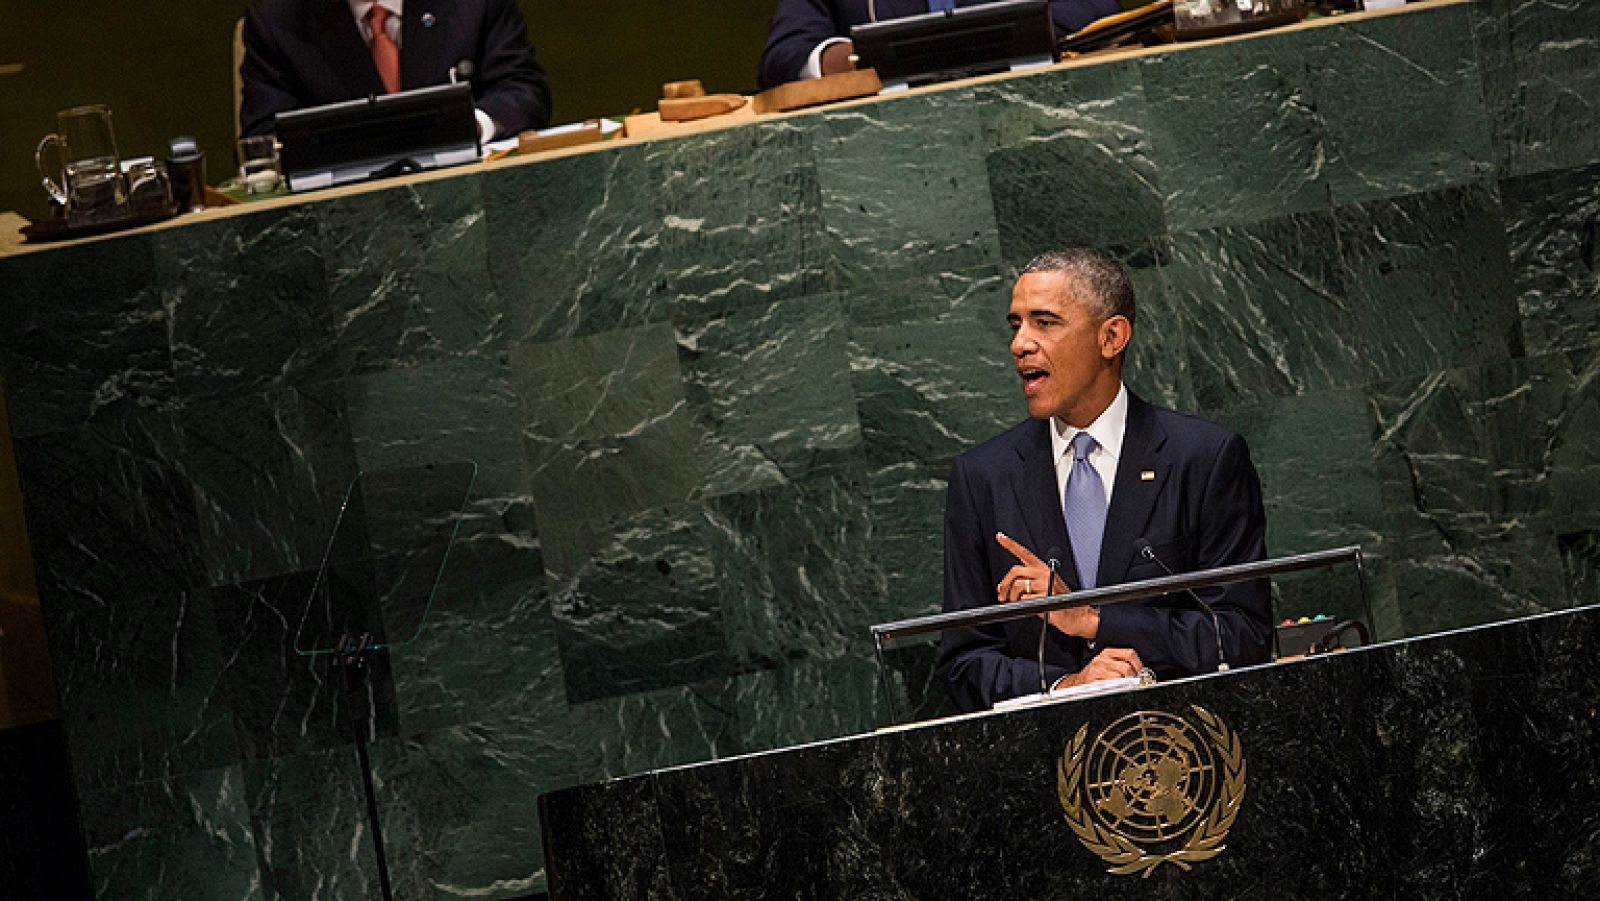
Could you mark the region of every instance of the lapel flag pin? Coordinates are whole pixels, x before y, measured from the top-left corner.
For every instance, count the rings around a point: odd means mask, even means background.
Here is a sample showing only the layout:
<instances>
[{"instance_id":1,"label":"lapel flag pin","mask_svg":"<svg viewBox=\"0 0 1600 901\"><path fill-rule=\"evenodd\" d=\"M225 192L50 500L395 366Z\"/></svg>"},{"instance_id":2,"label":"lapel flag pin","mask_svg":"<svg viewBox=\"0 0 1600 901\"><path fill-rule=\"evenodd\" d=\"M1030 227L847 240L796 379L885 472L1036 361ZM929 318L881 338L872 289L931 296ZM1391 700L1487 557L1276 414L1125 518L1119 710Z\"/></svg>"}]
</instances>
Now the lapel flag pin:
<instances>
[{"instance_id":1,"label":"lapel flag pin","mask_svg":"<svg viewBox=\"0 0 1600 901\"><path fill-rule=\"evenodd\" d=\"M1140 473L1140 479L1147 482L1155 480L1155 472L1151 470L1142 470Z\"/></svg>"},{"instance_id":2,"label":"lapel flag pin","mask_svg":"<svg viewBox=\"0 0 1600 901\"><path fill-rule=\"evenodd\" d=\"M430 28L434 26L436 19L434 15L430 12L425 12L421 18L421 22L424 28Z\"/></svg>"}]
</instances>

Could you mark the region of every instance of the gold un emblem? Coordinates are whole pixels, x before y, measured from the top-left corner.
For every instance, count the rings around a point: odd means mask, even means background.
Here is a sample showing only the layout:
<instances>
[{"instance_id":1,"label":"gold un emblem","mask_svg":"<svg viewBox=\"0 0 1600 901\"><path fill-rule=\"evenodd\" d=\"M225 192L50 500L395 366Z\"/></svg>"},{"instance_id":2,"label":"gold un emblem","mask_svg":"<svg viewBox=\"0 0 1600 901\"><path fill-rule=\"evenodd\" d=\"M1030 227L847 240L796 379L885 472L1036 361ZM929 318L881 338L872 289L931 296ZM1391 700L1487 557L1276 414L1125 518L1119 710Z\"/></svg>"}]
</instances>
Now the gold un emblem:
<instances>
[{"instance_id":1,"label":"gold un emblem","mask_svg":"<svg viewBox=\"0 0 1600 901\"><path fill-rule=\"evenodd\" d=\"M1224 841L1238 814L1245 791L1246 766L1239 739L1219 718L1199 706L1192 707L1199 729L1180 716L1158 711L1140 711L1123 716L1101 731L1090 746L1087 741L1088 725L1081 726L1058 763L1058 795L1068 825L1088 849L1107 861L1111 874L1147 876L1164 862L1188 871L1193 863L1213 858L1225 849Z\"/></svg>"}]
</instances>

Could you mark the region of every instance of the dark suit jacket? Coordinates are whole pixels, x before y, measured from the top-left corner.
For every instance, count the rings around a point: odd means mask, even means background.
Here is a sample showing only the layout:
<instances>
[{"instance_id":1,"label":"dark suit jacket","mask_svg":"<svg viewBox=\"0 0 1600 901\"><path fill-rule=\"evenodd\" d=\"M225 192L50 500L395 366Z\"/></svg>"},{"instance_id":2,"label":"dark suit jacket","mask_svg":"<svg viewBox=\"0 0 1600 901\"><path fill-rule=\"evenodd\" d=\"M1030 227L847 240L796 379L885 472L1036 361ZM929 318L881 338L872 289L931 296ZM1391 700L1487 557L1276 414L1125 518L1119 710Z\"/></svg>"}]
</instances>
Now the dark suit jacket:
<instances>
[{"instance_id":1,"label":"dark suit jacket","mask_svg":"<svg viewBox=\"0 0 1600 901\"><path fill-rule=\"evenodd\" d=\"M382 94L383 86L346 0L257 0L245 14L241 134L250 135L271 133L277 112ZM550 96L546 79L528 42L524 20L514 0L412 0L405 4L402 26L401 89L412 89L447 83L449 70L465 59L472 62L471 80L476 106L495 120L499 137L549 124ZM424 27L422 17L429 12L436 18L432 27Z\"/></svg>"},{"instance_id":2,"label":"dark suit jacket","mask_svg":"<svg viewBox=\"0 0 1600 901\"><path fill-rule=\"evenodd\" d=\"M796 80L813 49L829 37L848 37L852 26L870 21L868 0L779 0L770 22L768 39L762 55L759 74L761 86L765 88ZM1118 13L1121 9L1116 0L1050 0L1051 13L1058 38L1073 33L1100 18ZM882 21L929 12L927 0L876 0L877 21ZM959 7L980 5L994 0L955 0Z\"/></svg>"},{"instance_id":3,"label":"dark suit jacket","mask_svg":"<svg viewBox=\"0 0 1600 901\"><path fill-rule=\"evenodd\" d=\"M1155 564L1138 558L1133 543L1144 536L1162 561L1178 573L1265 558L1265 518L1259 482L1243 438L1210 422L1150 405L1130 393L1126 429L1102 543L1098 584L1111 585L1165 575ZM957 610L995 603L995 587L1016 560L994 541L994 533L1001 530L1045 559L1050 548L1059 548L1062 574L1071 588L1079 587L1055 478L1048 421L1031 419L959 457L948 485L945 525L944 609ZM984 709L1003 699L1039 691L1037 644L1041 623L1034 617L997 625L945 632L939 662L958 706L965 710ZM1158 676L1171 677L1215 670L1217 662L1211 621L1186 595L1179 594L1101 607L1096 647L1131 647ZM1266 661L1271 629L1270 590L1264 579L1201 592L1220 618L1225 653L1233 666ZM1082 667L1094 655L1086 642L1049 629L1046 648L1046 679L1051 682ZM1154 472L1154 480L1142 480L1143 471Z\"/></svg>"}]
</instances>

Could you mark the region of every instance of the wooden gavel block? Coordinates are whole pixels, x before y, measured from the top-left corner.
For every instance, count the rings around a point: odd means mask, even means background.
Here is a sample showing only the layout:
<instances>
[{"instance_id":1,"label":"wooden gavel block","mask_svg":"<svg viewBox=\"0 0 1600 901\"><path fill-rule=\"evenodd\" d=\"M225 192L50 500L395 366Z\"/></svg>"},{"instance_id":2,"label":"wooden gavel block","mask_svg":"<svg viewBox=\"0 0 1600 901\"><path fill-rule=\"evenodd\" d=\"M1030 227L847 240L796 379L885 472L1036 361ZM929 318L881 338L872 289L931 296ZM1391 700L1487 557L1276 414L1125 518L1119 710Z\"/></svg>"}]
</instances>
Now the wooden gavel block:
<instances>
[{"instance_id":1,"label":"wooden gavel block","mask_svg":"<svg viewBox=\"0 0 1600 901\"><path fill-rule=\"evenodd\" d=\"M661 120L675 122L693 121L735 112L745 106L748 101L745 97L735 94L723 94L707 95L700 81L689 80L663 84L663 96L658 108Z\"/></svg>"}]
</instances>

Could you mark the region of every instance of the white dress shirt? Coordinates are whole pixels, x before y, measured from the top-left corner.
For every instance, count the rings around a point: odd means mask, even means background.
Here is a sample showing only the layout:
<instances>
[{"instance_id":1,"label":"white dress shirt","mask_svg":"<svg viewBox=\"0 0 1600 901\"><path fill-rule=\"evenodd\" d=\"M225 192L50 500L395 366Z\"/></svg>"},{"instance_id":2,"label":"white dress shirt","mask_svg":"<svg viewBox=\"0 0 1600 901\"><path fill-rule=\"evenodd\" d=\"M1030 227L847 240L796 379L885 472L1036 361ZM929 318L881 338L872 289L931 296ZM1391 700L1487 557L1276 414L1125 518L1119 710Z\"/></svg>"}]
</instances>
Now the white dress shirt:
<instances>
[{"instance_id":1,"label":"white dress shirt","mask_svg":"<svg viewBox=\"0 0 1600 901\"><path fill-rule=\"evenodd\" d=\"M1057 508L1062 506L1066 487L1073 464L1071 442L1080 431L1087 431L1099 445L1088 455L1088 461L1101 478L1108 508L1112 495L1117 466L1125 434L1128 405L1128 394L1124 384L1119 384L1119 390L1113 401L1099 417L1085 429L1077 429L1056 418L1051 419L1051 438L1057 485Z\"/></svg>"}]
</instances>

